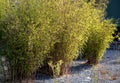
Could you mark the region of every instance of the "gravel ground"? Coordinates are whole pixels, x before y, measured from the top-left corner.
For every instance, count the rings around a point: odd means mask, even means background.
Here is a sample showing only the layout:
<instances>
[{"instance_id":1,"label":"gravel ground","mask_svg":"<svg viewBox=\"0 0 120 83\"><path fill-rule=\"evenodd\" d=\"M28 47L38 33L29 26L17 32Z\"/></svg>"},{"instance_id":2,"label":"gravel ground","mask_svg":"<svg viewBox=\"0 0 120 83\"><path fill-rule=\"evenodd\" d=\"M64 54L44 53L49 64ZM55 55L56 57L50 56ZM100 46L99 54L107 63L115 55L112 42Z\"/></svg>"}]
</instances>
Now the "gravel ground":
<instances>
[{"instance_id":1,"label":"gravel ground","mask_svg":"<svg viewBox=\"0 0 120 83\"><path fill-rule=\"evenodd\" d=\"M51 77L40 74L38 74L35 81L34 82L32 81L28 83L120 83L120 49L119 51L117 50L107 50L105 54L104 55L103 59L100 64L99 64L96 66L91 66L87 64L84 63L87 61L74 61L72 64L71 69L71 73L68 75L62 76L58 78L54 79ZM4 76L2 69L3 71L3 69L1 65L1 61L0 63L0 80L3 80L3 76Z\"/></svg>"},{"instance_id":2,"label":"gravel ground","mask_svg":"<svg viewBox=\"0 0 120 83\"><path fill-rule=\"evenodd\" d=\"M85 64L85 61L74 61L71 68L71 74L69 75L64 76L54 79L48 76L41 75L37 76L37 80L36 78L35 83L120 83L120 51L116 50L107 50L105 54L104 55L103 59L100 64L99 64L96 66L92 66Z\"/></svg>"}]
</instances>

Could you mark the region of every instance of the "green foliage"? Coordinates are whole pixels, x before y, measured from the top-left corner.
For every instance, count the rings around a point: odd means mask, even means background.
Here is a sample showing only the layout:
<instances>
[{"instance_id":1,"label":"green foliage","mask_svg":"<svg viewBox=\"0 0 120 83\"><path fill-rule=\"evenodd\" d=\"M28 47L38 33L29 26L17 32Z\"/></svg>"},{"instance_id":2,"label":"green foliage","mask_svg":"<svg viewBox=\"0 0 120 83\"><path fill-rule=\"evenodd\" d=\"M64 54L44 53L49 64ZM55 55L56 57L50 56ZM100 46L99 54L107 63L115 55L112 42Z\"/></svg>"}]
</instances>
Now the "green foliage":
<instances>
[{"instance_id":1,"label":"green foliage","mask_svg":"<svg viewBox=\"0 0 120 83\"><path fill-rule=\"evenodd\" d=\"M0 26L4 26L2 24L2 22L4 18L5 11L4 10L6 4L4 0L0 0ZM1 43L2 35L3 34L2 31L2 27L0 27L0 54L2 49Z\"/></svg>"},{"instance_id":2,"label":"green foliage","mask_svg":"<svg viewBox=\"0 0 120 83\"><path fill-rule=\"evenodd\" d=\"M91 2L94 1L95 1L95 2L94 6L98 9L105 11L109 2L109 0L91 0Z\"/></svg>"},{"instance_id":3,"label":"green foliage","mask_svg":"<svg viewBox=\"0 0 120 83\"><path fill-rule=\"evenodd\" d=\"M91 19L88 19L89 28L88 32L89 31L88 39L86 43L84 45L82 49L83 58L87 59L90 64L97 64L102 58L104 52L109 45L110 42L112 42L113 38L112 34L114 33L116 26L117 25L113 24L111 20L105 20L104 17L104 12L103 10L99 10L94 7L93 8L91 4L89 4L89 8L91 8L89 12L90 14L91 12L91 17L88 17Z\"/></svg>"},{"instance_id":4,"label":"green foliage","mask_svg":"<svg viewBox=\"0 0 120 83\"><path fill-rule=\"evenodd\" d=\"M59 23L60 24L56 25L60 27L60 29L57 35L56 36L58 40L59 41L54 44L54 48L52 49L51 50L49 55L49 59L53 61L53 63L55 63L60 60L62 60L64 62L61 67L64 65L70 65L70 64L78 55L79 50L83 44L86 40L88 38L84 38L87 36L85 36L87 31L87 28L85 22L86 24L86 18L85 20L86 14L85 15L86 11L85 6L87 3L83 1L85 0L78 1L80 0L74 0L76 1L72 0L73 1L69 0L58 0L57 2L56 0L58 10L59 10L58 14L60 19L56 19Z\"/></svg>"},{"instance_id":5,"label":"green foliage","mask_svg":"<svg viewBox=\"0 0 120 83\"><path fill-rule=\"evenodd\" d=\"M48 64L51 68L53 72L53 77L55 78L59 76L60 75L60 71L61 69L60 68L63 63L63 61L61 60L55 63L52 62L54 61L49 61Z\"/></svg>"},{"instance_id":6,"label":"green foliage","mask_svg":"<svg viewBox=\"0 0 120 83\"><path fill-rule=\"evenodd\" d=\"M9 60L13 76L18 79L21 79L21 77L25 78L30 76L32 73L36 71L36 69L42 65L43 65L44 58L47 56L47 52L48 54L51 47L52 49L52 46L56 40L53 38L55 38L54 34L55 35L58 29L58 27L55 27L54 20L58 17L54 15L54 18L53 15L55 10L56 9L51 7L55 5L53 5L49 4L49 2L41 0L21 0L16 2L11 1L5 2L8 4L5 6L6 10L3 10L6 12L4 18L5 18L1 24L4 26L1 26L3 34L2 37L2 43L5 49L4 54L7 58Z\"/></svg>"},{"instance_id":7,"label":"green foliage","mask_svg":"<svg viewBox=\"0 0 120 83\"><path fill-rule=\"evenodd\" d=\"M85 0L50 0L52 1L44 0L17 0L19 1L13 0L0 0L0 44L3 48L2 54L9 60L12 72L13 73L14 72L13 76L17 78L18 79L20 79L20 77L29 77L32 73L36 71L37 68L42 66L45 60L52 69L54 77L59 75L61 73L61 69L69 66L72 61L78 56L79 51L82 47L83 51L82 52L85 58L89 60L93 59L99 61L100 61L105 50L108 45L112 40L112 34L114 30L115 26L112 22L111 20L105 20L104 17L104 9L101 10L101 6L97 6L100 4L95 3L95 0L91 0L90 2L86 2ZM63 65L61 61L61 59L63 61Z\"/></svg>"}]
</instances>

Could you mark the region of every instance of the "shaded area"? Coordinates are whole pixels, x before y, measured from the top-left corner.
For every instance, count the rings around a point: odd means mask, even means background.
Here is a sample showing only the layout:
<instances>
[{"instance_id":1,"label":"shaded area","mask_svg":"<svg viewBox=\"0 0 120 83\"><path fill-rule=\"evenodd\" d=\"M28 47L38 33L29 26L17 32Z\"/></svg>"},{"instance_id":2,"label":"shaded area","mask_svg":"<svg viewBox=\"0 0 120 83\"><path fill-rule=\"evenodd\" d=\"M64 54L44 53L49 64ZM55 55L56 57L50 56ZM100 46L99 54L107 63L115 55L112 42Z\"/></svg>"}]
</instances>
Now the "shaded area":
<instances>
[{"instance_id":1,"label":"shaded area","mask_svg":"<svg viewBox=\"0 0 120 83\"><path fill-rule=\"evenodd\" d=\"M71 68L72 73L71 71L71 73L77 74L79 72L84 72L82 71L88 69L92 68L92 66L86 63L80 63L81 62L79 61L76 61L76 63L77 64L79 65L73 66ZM84 62L85 62L85 61L84 60ZM78 63L77 63L78 62L80 62Z\"/></svg>"},{"instance_id":2,"label":"shaded area","mask_svg":"<svg viewBox=\"0 0 120 83\"><path fill-rule=\"evenodd\" d=\"M43 74L39 73L38 72L35 76L35 79L38 80L46 80L53 79L53 77Z\"/></svg>"}]
</instances>

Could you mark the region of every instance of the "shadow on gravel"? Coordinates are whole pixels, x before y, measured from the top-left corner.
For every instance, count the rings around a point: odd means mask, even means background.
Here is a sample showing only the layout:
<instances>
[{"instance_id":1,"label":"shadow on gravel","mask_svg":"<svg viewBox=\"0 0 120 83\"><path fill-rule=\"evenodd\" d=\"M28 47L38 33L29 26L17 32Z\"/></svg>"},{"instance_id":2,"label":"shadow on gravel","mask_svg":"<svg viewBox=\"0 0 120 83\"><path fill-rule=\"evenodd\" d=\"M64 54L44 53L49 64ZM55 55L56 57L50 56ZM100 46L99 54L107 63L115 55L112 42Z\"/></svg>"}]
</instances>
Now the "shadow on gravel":
<instances>
[{"instance_id":1,"label":"shadow on gravel","mask_svg":"<svg viewBox=\"0 0 120 83\"><path fill-rule=\"evenodd\" d=\"M82 64L81 64L74 66L72 66L70 70L71 70L71 74L77 74L78 72L82 72L87 69L91 68L92 66L86 63ZM53 79L53 77L52 76L44 75L46 74L37 73L35 77L37 81L38 80L46 80Z\"/></svg>"},{"instance_id":2,"label":"shadow on gravel","mask_svg":"<svg viewBox=\"0 0 120 83\"><path fill-rule=\"evenodd\" d=\"M53 77L43 74L39 74L41 73L35 75L36 80L46 80L53 79Z\"/></svg>"},{"instance_id":3,"label":"shadow on gravel","mask_svg":"<svg viewBox=\"0 0 120 83\"><path fill-rule=\"evenodd\" d=\"M120 64L120 61L113 61L109 64L118 65Z\"/></svg>"},{"instance_id":4,"label":"shadow on gravel","mask_svg":"<svg viewBox=\"0 0 120 83\"><path fill-rule=\"evenodd\" d=\"M76 66L72 66L71 69L72 72L71 73L77 74L79 72L83 72L83 70L90 69L92 66L86 63L82 64L80 64Z\"/></svg>"}]
</instances>

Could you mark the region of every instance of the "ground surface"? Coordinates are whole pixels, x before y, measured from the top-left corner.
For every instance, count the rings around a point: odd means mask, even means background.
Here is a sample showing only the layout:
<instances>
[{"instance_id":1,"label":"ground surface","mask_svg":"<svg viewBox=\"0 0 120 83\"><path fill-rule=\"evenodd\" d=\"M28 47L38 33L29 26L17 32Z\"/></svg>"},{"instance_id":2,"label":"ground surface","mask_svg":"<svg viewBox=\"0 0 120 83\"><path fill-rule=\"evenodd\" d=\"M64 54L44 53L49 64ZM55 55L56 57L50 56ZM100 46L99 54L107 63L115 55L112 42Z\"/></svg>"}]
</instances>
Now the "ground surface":
<instances>
[{"instance_id":1,"label":"ground surface","mask_svg":"<svg viewBox=\"0 0 120 83\"><path fill-rule=\"evenodd\" d=\"M116 50L107 50L104 56L102 61L101 62L101 63L96 66L92 66L85 64L85 61L74 61L71 68L71 74L66 76L64 76L54 79L48 76L41 75L37 76L36 81L35 79L35 83L120 83L120 51Z\"/></svg>"},{"instance_id":2,"label":"ground surface","mask_svg":"<svg viewBox=\"0 0 120 83\"><path fill-rule=\"evenodd\" d=\"M71 73L68 75L64 76L54 79L51 77L40 74L37 74L36 79L34 82L32 81L28 83L120 83L120 49L119 51L117 50L107 50L105 54L104 55L103 59L100 64L99 64L96 66L92 66L85 64L85 61L74 61L71 67ZM6 69L3 66L5 65L1 65L1 61L0 59L0 83L4 83L1 80L4 80L4 74L3 69Z\"/></svg>"}]
</instances>

